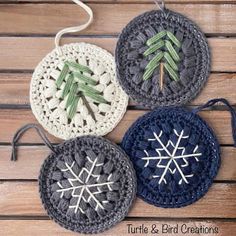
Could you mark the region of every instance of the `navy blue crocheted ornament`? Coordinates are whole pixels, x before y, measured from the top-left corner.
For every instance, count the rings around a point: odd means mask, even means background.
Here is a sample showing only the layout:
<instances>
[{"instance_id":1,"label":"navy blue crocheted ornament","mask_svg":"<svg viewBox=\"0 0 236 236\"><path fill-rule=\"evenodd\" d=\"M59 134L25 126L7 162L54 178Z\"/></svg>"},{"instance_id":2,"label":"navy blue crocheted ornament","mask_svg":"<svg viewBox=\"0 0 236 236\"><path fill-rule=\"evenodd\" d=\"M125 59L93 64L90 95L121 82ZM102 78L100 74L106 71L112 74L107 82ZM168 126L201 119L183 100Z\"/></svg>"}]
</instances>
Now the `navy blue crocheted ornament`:
<instances>
[{"instance_id":1,"label":"navy blue crocheted ornament","mask_svg":"<svg viewBox=\"0 0 236 236\"><path fill-rule=\"evenodd\" d=\"M213 181L218 171L220 164L220 155L219 144L213 131L202 118L197 115L198 111L211 106L218 102L224 103L229 109L232 115L232 125L234 142L236 147L236 113L226 99L214 99L202 106L190 111L183 108L172 107L158 108L146 114L137 120L130 128L125 135L122 142L122 147L130 157L136 170L138 181L138 195L145 201L154 205L167 208L182 207L190 204L198 200L207 192Z\"/></svg>"}]
</instances>

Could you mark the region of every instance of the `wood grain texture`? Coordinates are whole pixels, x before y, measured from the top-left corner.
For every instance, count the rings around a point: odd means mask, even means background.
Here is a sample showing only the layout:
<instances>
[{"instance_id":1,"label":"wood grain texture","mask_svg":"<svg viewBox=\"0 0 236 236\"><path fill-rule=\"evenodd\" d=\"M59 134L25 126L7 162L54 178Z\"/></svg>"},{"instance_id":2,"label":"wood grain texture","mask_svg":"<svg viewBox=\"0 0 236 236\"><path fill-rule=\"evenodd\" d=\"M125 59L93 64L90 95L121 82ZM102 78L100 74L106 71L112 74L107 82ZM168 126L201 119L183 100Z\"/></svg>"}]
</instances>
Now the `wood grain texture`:
<instances>
[{"instance_id":1,"label":"wood grain texture","mask_svg":"<svg viewBox=\"0 0 236 236\"><path fill-rule=\"evenodd\" d=\"M30 84L31 74L21 74L23 73L15 74L7 73L3 73L1 74L0 75L0 104L29 104L29 90Z\"/></svg>"},{"instance_id":2,"label":"wood grain texture","mask_svg":"<svg viewBox=\"0 0 236 236\"><path fill-rule=\"evenodd\" d=\"M40 37L36 38L32 37L0 37L0 70L33 70L36 66L54 47L54 39L52 38ZM208 40L210 48L211 48L212 64L211 70L221 72L236 72L236 38L209 38ZM68 38L65 38L62 40L62 44L66 43L83 42L91 43L101 47L105 49L114 54L117 38L93 38L83 37L81 38L72 37Z\"/></svg>"},{"instance_id":3,"label":"wood grain texture","mask_svg":"<svg viewBox=\"0 0 236 236\"><path fill-rule=\"evenodd\" d=\"M31 72L44 56L54 48L54 34L65 27L78 25L86 21L87 15L81 8L74 5L71 0L0 0L0 120L0 143L10 143L14 133L18 128L27 123L37 122L32 113L29 109L2 109L11 105L29 105L29 87L31 76ZM24 135L21 142L34 144L31 146L24 145L18 148L19 162L10 162L11 145L0 145L0 235L9 236L78 235L64 229L48 219L39 197L37 179L41 165L50 151L45 146L39 145L42 141L35 132L31 130ZM223 236L236 235L236 149L231 146L221 147L222 155L222 164L215 182L206 195L196 203L186 207L177 209L164 209L155 207L145 203L138 198L126 219L110 230L98 235L111 236L123 236L130 235L127 231L127 223L137 227L145 223L150 229L154 222L159 228L164 223L173 226L185 223L190 227L206 226L219 228L219 234L206 234ZM197 98L190 105L199 105L214 97L226 97L232 104L236 105L236 40L235 36L236 28L236 0L166 0L167 7L188 17L198 24L207 35L212 57L212 73L206 86ZM62 43L85 42L91 43L106 49L114 54L118 34L129 21L141 13L156 8L152 0L83 0L91 6L94 12L95 20L89 28L76 36L63 38ZM226 111L213 110L199 113L214 130L221 144L233 144L231 135L230 114ZM126 131L136 119L148 111L129 110L116 128L106 137L119 144ZM60 140L50 136L51 142L62 142ZM174 234L158 234L164 236L170 236ZM133 101L129 105L136 105ZM221 36L233 36L231 38ZM184 234L189 236L194 234Z\"/></svg>"},{"instance_id":4,"label":"wood grain texture","mask_svg":"<svg viewBox=\"0 0 236 236\"><path fill-rule=\"evenodd\" d=\"M0 151L1 155L0 162L0 179L37 179L39 175L39 171L42 164L45 159L50 152L48 148L44 146L20 146L18 149L18 161L14 162L10 162L11 150L12 150L10 146L0 146ZM232 147L222 147L221 150L222 154L221 155L221 160L222 162L216 180L221 181L236 181L236 148Z\"/></svg>"},{"instance_id":5,"label":"wood grain texture","mask_svg":"<svg viewBox=\"0 0 236 236\"><path fill-rule=\"evenodd\" d=\"M137 198L128 216L133 217L174 217L183 218L187 217L208 218L212 218L216 217L221 218L236 218L236 204L235 200L236 188L236 184L224 184L216 183L218 184L213 184L205 196L195 203L186 207L181 208L169 209L155 207L142 201L141 199ZM38 182L8 182L0 181L0 188L1 195L0 202L0 215L5 216L3 215L45 216L46 213L42 206L38 191ZM225 207L218 207L223 206Z\"/></svg>"},{"instance_id":6,"label":"wood grain texture","mask_svg":"<svg viewBox=\"0 0 236 236\"><path fill-rule=\"evenodd\" d=\"M217 3L221 4L228 3L235 3L236 1L234 0L165 0L165 3L181 3L185 4L192 3L198 4L209 3L213 4ZM136 3L140 2L153 4L153 0L106 0L108 1L121 3L125 3L130 2L130 3L134 2ZM55 0L58 1L64 1L62 0ZM85 0L88 1L94 1L92 0ZM30 0L33 1L38 1L36 0ZM100 0L94 0L97 1L102 1ZM71 0L67 0L65 1L69 1ZM38 0L41 1L43 0Z\"/></svg>"},{"instance_id":7,"label":"wood grain texture","mask_svg":"<svg viewBox=\"0 0 236 236\"><path fill-rule=\"evenodd\" d=\"M33 38L35 37L0 37L0 69L9 70L33 70L37 65L49 52L53 50L55 46L54 42L54 38L39 37ZM116 42L116 38L91 38L85 37L81 38L72 37L66 38L61 41L62 44L66 43L83 42L91 43L101 47L111 52L113 52L115 48Z\"/></svg>"},{"instance_id":8,"label":"wood grain texture","mask_svg":"<svg viewBox=\"0 0 236 236\"><path fill-rule=\"evenodd\" d=\"M31 111L26 109L14 110L0 109L0 142L11 142L13 136L17 129L24 125L28 123L37 123L37 122ZM213 128L218 139L221 144L233 144L232 136L231 123L231 117L229 111L204 111L199 113L202 118ZM116 126L112 132L105 136L113 142L120 143L124 135L127 130L133 123L139 117L146 113L148 111L138 110L128 110L123 118L120 123ZM34 130L30 130L22 136L20 142L25 143L42 143L42 141ZM61 140L56 138L51 135L48 135L52 142L60 142Z\"/></svg>"},{"instance_id":9,"label":"wood grain texture","mask_svg":"<svg viewBox=\"0 0 236 236\"><path fill-rule=\"evenodd\" d=\"M151 236L156 235L150 232L154 224L158 230L159 228L159 236L170 236L174 234L168 233L162 233L162 228L164 224L168 224L171 227L175 227L178 223L180 233L183 224L183 232L186 232L184 224L188 227L198 228L202 227L207 228L211 228L211 232L204 235L214 236L216 235L221 236L236 235L236 226L235 221L231 220L227 221L223 220L201 220L197 221L195 220L191 221L187 220L178 220L174 221L166 220L165 221L157 219L158 220L151 220L147 219L142 221L126 219L120 223L109 230L96 235L99 236L110 236L119 235L121 236L140 235L142 234L132 234L128 232L128 225L132 225L132 227L139 227L143 224L148 227L148 233L142 235ZM55 223L51 220L29 220L31 221L23 220L2 220L0 223L0 234L6 236L19 236L19 232L21 232L21 235L28 236L41 236L48 235L52 236L65 235L78 235L77 233L73 233L61 227ZM212 233L214 228L218 228L218 233ZM92 236L89 234L78 234L81 236ZM189 236L193 234L185 234L183 235Z\"/></svg>"},{"instance_id":10,"label":"wood grain texture","mask_svg":"<svg viewBox=\"0 0 236 236\"><path fill-rule=\"evenodd\" d=\"M81 8L73 6L75 4L1 4L0 9L0 30L1 34L54 34L59 30L65 27L79 25L85 22L87 18L86 13ZM236 12L236 5L232 4L204 4L204 8L202 4L167 4L167 8L168 8L185 15L194 21L201 27L202 31L209 34L235 34L236 28L236 20L235 16ZM146 11L151 10L156 8L154 4L104 4L100 3L96 4L92 3L88 5L93 9L95 19L93 24L82 33L85 34L118 34L127 23L136 16Z\"/></svg>"},{"instance_id":11,"label":"wood grain texture","mask_svg":"<svg viewBox=\"0 0 236 236\"><path fill-rule=\"evenodd\" d=\"M234 0L165 0L165 3L178 3L187 4L191 3L200 4L198 3L205 4L214 4L218 3L220 4L231 3L235 3L236 1ZM120 3L124 4L129 3L146 3L153 4L153 0L83 0L84 3L109 3L111 4L116 3ZM47 2L54 3L69 3L73 4L72 0L27 0L27 2L28 3L43 3ZM26 1L26 0L0 0L0 3L25 3Z\"/></svg>"},{"instance_id":12,"label":"wood grain texture","mask_svg":"<svg viewBox=\"0 0 236 236\"><path fill-rule=\"evenodd\" d=\"M0 73L0 104L10 104L25 105L29 105L29 94L30 82L32 74L30 73ZM215 97L223 97L229 100L230 104L236 104L236 95L235 91L236 83L236 73L216 73L211 74L207 83L204 87L200 94L189 104L193 105L197 105L202 104L211 99ZM134 102L129 103L133 106L138 104Z\"/></svg>"}]
</instances>

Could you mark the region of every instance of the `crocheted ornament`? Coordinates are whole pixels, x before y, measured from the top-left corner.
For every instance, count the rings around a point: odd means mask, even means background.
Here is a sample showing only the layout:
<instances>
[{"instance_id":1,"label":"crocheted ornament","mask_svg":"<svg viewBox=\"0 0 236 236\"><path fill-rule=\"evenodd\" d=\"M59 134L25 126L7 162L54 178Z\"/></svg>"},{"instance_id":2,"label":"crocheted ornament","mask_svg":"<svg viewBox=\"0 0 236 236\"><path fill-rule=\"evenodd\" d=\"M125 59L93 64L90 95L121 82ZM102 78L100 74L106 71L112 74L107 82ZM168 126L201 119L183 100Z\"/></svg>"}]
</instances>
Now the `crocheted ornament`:
<instances>
[{"instance_id":1,"label":"crocheted ornament","mask_svg":"<svg viewBox=\"0 0 236 236\"><path fill-rule=\"evenodd\" d=\"M80 31L84 29L91 23L93 16L92 10L80 1L73 0L86 10L90 16L89 21L84 25L65 29L59 32L55 38L56 48L43 59L36 68L32 77L30 89L30 102L33 113L39 122L47 131L55 136L63 139L67 139L83 135L93 134L94 135L105 135L113 129L123 117L128 103L128 97L118 84L116 79L114 58L109 52L97 46L86 43L73 43L59 47L59 41L63 33Z\"/></svg>"},{"instance_id":2,"label":"crocheted ornament","mask_svg":"<svg viewBox=\"0 0 236 236\"><path fill-rule=\"evenodd\" d=\"M197 115L198 111L211 106L217 102L221 102L228 106L232 115L232 130L234 141L236 147L236 113L230 105L225 99L214 99L205 104L205 105L191 111L181 108L174 107L158 108L146 114L137 120L130 128L125 135L122 142L122 147L130 157L134 165L137 174L138 184L138 195L145 201L156 206L167 208L182 207L190 204L201 198L208 190L220 167L220 155L219 144L213 131L202 118Z\"/></svg>"},{"instance_id":3,"label":"crocheted ornament","mask_svg":"<svg viewBox=\"0 0 236 236\"><path fill-rule=\"evenodd\" d=\"M197 95L207 80L210 70L210 55L208 45L205 36L195 24L181 14L166 9L163 4L160 9L147 12L134 18L123 30L119 37L116 49L117 76L122 87L133 100L146 107L153 108L157 106L179 105L187 103Z\"/></svg>"},{"instance_id":4,"label":"crocheted ornament","mask_svg":"<svg viewBox=\"0 0 236 236\"><path fill-rule=\"evenodd\" d=\"M50 217L56 222L63 227L70 230L82 233L97 233L108 229L119 222L127 215L136 194L136 176L131 162L124 152L118 146L103 138L92 136L85 136L69 140L55 146L51 145L40 128L34 125L27 125L19 130L16 134L13 140L13 149L12 160L16 160L16 152L15 147L17 141L24 131L32 127L36 129L46 144L53 152L46 158L41 168L39 179L39 190L41 199L45 209Z\"/></svg>"}]
</instances>

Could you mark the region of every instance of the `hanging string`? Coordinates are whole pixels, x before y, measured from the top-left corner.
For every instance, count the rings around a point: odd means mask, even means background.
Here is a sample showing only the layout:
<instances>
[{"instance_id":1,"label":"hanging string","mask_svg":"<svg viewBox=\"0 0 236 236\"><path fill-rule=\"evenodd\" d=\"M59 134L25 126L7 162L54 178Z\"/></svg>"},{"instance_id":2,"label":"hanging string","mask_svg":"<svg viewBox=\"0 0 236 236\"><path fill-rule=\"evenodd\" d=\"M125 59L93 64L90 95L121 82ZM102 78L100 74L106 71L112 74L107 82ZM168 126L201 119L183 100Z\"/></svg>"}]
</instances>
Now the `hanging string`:
<instances>
[{"instance_id":1,"label":"hanging string","mask_svg":"<svg viewBox=\"0 0 236 236\"><path fill-rule=\"evenodd\" d=\"M232 134L234 142L234 146L236 147L236 111L234 109L226 99L222 98L217 98L219 99L214 99L210 100L205 104L194 109L193 110L194 113L196 113L206 108L211 107L217 103L220 102L227 106L227 107L231 113L231 118Z\"/></svg>"},{"instance_id":2,"label":"hanging string","mask_svg":"<svg viewBox=\"0 0 236 236\"><path fill-rule=\"evenodd\" d=\"M23 134L24 133L29 129L34 128L42 139L47 147L52 151L55 152L55 151L54 147L46 136L44 131L38 126L35 124L27 124L19 129L15 134L12 141L12 152L11 159L12 161L16 161L17 159L17 143L19 139L20 139Z\"/></svg>"},{"instance_id":3,"label":"hanging string","mask_svg":"<svg viewBox=\"0 0 236 236\"><path fill-rule=\"evenodd\" d=\"M164 0L154 0L155 3L161 11L164 11L165 7L165 3Z\"/></svg>"},{"instance_id":4,"label":"hanging string","mask_svg":"<svg viewBox=\"0 0 236 236\"><path fill-rule=\"evenodd\" d=\"M60 40L62 36L63 35L67 33L73 33L78 32L83 30L89 26L93 20L93 12L90 7L89 7L85 4L79 0L71 0L75 3L81 7L88 13L89 17L89 19L85 24L73 27L70 27L63 29L56 34L55 41L55 45L57 49L60 54L62 53L60 48L59 46Z\"/></svg>"}]
</instances>

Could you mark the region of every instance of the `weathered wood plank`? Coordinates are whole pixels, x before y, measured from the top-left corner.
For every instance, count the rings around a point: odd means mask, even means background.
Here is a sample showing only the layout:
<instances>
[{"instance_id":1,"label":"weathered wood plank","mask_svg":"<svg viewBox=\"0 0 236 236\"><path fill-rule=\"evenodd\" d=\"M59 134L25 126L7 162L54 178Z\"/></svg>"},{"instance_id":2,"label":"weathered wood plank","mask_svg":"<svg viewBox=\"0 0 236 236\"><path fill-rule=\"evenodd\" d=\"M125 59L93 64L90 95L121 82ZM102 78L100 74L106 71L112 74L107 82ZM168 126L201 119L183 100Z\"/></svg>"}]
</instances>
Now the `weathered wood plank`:
<instances>
[{"instance_id":1,"label":"weathered wood plank","mask_svg":"<svg viewBox=\"0 0 236 236\"><path fill-rule=\"evenodd\" d=\"M75 25L79 25L85 22L87 18L86 14L82 9L71 4L1 4L0 9L0 32L3 34L53 34L62 28ZM176 11L185 15L196 22L202 29L205 33L224 34L234 34L236 30L236 20L235 16L236 12L236 5L230 4L204 4L204 6L200 4L167 4L168 8ZM95 20L91 26L82 33L87 34L118 34L125 25L132 19L139 14L149 10L156 9L154 4L101 4L91 4L90 5L94 12Z\"/></svg>"},{"instance_id":2,"label":"weathered wood plank","mask_svg":"<svg viewBox=\"0 0 236 236\"><path fill-rule=\"evenodd\" d=\"M159 227L164 223L173 226L185 223L189 226L196 227L204 226L211 227L219 227L219 236L236 235L236 227L235 220L229 220L236 217L236 205L235 200L236 184L214 184L206 196L195 204L181 209L162 209L151 206L138 199L129 215L133 217L200 217L202 221L156 221L140 218L143 221L127 219L110 230L99 235L130 235L127 231L127 224L132 223L134 227L145 223L150 229L154 222ZM61 28L82 23L86 18L85 13L80 9L72 4L8 4L0 6L0 34L53 34ZM234 0L169 0L165 2L178 3L182 4L167 4L167 6L188 16L199 24L203 31L210 34L235 34L236 28L236 5L218 5L222 3L236 3ZM95 0L84 0L89 2L95 12L95 20L93 25L82 34L118 34L125 24L132 18L140 13L155 8L151 0ZM21 38L1 37L0 42L0 70L32 70L41 59L54 47L52 38ZM38 195L37 182L0 182L0 215L6 216L15 215L46 216ZM36 179L40 166L48 152L47 148L39 146L29 147L20 147L19 154L20 161L13 163L9 161L10 151L10 146L0 146L0 179ZM49 220L0 220L0 235L29 235L75 235ZM26 73L20 74L1 73L0 78L0 104L29 104L28 97L29 84L31 75ZM210 38L209 43L211 47L213 56L212 71L223 72L236 72L236 39ZM199 97L192 102L193 105L200 104L213 97L225 97L235 104L236 99L234 90L236 81L236 74L212 74L207 85ZM9 142L15 130L26 122L36 121L29 110L0 110L0 142ZM230 121L230 115L224 111L214 111L201 113L216 131L221 143L226 144L232 144ZM236 180L236 150L231 147L222 147L222 165L216 180ZM119 125L108 137L114 141L119 142L127 129L138 116L142 115L145 111L128 111L124 119ZM114 53L116 38L72 38L63 40L67 42L84 41L96 44ZM31 130L22 141L27 142L42 142ZM227 221L219 220L205 221L206 217L211 218L230 218ZM53 2L68 3L72 0L53 0ZM30 0L29 2L46 2L43 0ZM10 0L10 2L22 2L22 0ZM120 4L101 4L115 2ZM52 138L55 143L58 139ZM139 3L152 3L147 5ZM0 0L1 3L6 1Z\"/></svg>"},{"instance_id":3,"label":"weathered wood plank","mask_svg":"<svg viewBox=\"0 0 236 236\"><path fill-rule=\"evenodd\" d=\"M39 37L33 38L35 37L0 37L0 69L9 70L13 69L22 70L26 69L27 70L33 70L38 63L55 47L53 38ZM72 37L70 38L66 38L61 41L64 43L85 42L95 44L98 46L102 47L111 52L115 49L116 42L116 38L86 38L88 37L78 38Z\"/></svg>"},{"instance_id":4,"label":"weathered wood plank","mask_svg":"<svg viewBox=\"0 0 236 236\"><path fill-rule=\"evenodd\" d=\"M167 209L155 207L137 198L128 216L135 217L173 217L186 218L184 217L212 218L216 217L221 218L236 218L236 203L235 199L236 189L236 184L220 184L218 183L213 185L205 196L195 203L189 206L177 209ZM12 215L44 216L46 213L42 206L38 191L38 182L12 182L0 182L0 188L1 192L0 201L1 208L0 209L0 215ZM223 206L225 207L218 207Z\"/></svg>"},{"instance_id":5,"label":"weathered wood plank","mask_svg":"<svg viewBox=\"0 0 236 236\"><path fill-rule=\"evenodd\" d=\"M200 4L205 3L212 3L210 4L219 3L235 3L236 1L234 0L165 0L165 3L186 3L184 4L191 3L196 3ZM148 3L152 4L153 2L153 0L109 0L112 1L121 3L130 2L137 2L135 3L141 2ZM64 1L62 0L55 0L58 1ZM92 0L85 0L88 1L94 1ZM38 0L34 0L32 1L36 1ZM67 0L65 1L69 1L71 0ZM98 1L100 0L96 0Z\"/></svg>"},{"instance_id":6,"label":"weathered wood plank","mask_svg":"<svg viewBox=\"0 0 236 236\"><path fill-rule=\"evenodd\" d=\"M11 142L13 135L17 129L24 125L28 123L35 123L36 120L31 111L23 109L21 110L14 110L0 109L0 142ZM199 113L214 130L221 144L233 144L232 136L231 121L230 113L227 111L204 111ZM148 111L132 110L128 110L125 115L121 122L117 125L113 131L105 136L115 142L119 143L121 140L124 134L137 118L146 113ZM38 136L34 130L31 130L22 136L21 142L30 143L41 143L42 141ZM60 142L60 140L49 135L51 142Z\"/></svg>"},{"instance_id":7,"label":"weathered wood plank","mask_svg":"<svg viewBox=\"0 0 236 236\"><path fill-rule=\"evenodd\" d=\"M0 37L0 70L33 70L40 60L54 48L54 42L53 38L37 37L39 38L25 37ZM232 72L236 72L236 66L235 62L236 58L236 38L209 38L208 41L211 49L212 63L211 71L219 71L223 72L225 71ZM117 40L117 38L95 38L81 37L83 38L70 37L62 40L62 43L85 42L95 44L113 53L114 53Z\"/></svg>"},{"instance_id":8,"label":"weathered wood plank","mask_svg":"<svg viewBox=\"0 0 236 236\"><path fill-rule=\"evenodd\" d=\"M42 146L20 146L18 149L18 161L14 162L10 162L11 150L12 150L10 146L0 146L0 151L1 155L0 162L0 179L37 179L39 174L39 170L43 162L47 156L50 152L49 148ZM215 180L224 181L232 181L230 180L236 181L236 148L232 147L222 147L221 151L222 153L222 161L220 169L218 174Z\"/></svg>"},{"instance_id":9,"label":"weathered wood plank","mask_svg":"<svg viewBox=\"0 0 236 236\"><path fill-rule=\"evenodd\" d=\"M29 104L29 92L30 84L31 74L23 74L21 73L17 74L4 73L0 74L0 104Z\"/></svg>"},{"instance_id":10,"label":"weathered wood plank","mask_svg":"<svg viewBox=\"0 0 236 236\"><path fill-rule=\"evenodd\" d=\"M156 234L151 233L153 227L156 227L159 231L158 235L163 236L173 235L175 233L167 233L165 230L167 224L170 227L178 227L178 235L185 235L189 236L192 234L188 232L186 227L197 228L204 228L205 231L209 229L207 235L212 236L216 235L220 236L235 235L236 233L236 226L235 221L231 220L226 221L224 220L212 220L208 221L204 220L199 221L179 220L174 221L166 220L153 220L145 219L141 221L135 220L129 221L131 220L127 219L121 222L107 231L97 234L97 236L112 236L114 235L119 236L140 235L144 235L151 236ZM6 236L18 236L20 231L22 235L27 236L35 235L36 236L48 235L52 236L65 235L79 235L63 228L58 225L51 220L0 220L0 234ZM131 229L129 232L129 224L132 228L136 227L140 227L142 224L148 228L148 233L131 233ZM83 234L78 234L82 236L86 236ZM214 232L216 229L218 233ZM89 236L88 234L85 235Z\"/></svg>"},{"instance_id":11,"label":"weathered wood plank","mask_svg":"<svg viewBox=\"0 0 236 236\"><path fill-rule=\"evenodd\" d=\"M199 3L203 4L208 3L213 4L220 3L218 4L231 3L235 3L236 1L234 0L165 0L165 3L181 3L185 4L192 3ZM153 4L153 0L85 0L82 2L87 3L111 3L109 4L116 3L124 3L122 4L129 3L146 3ZM23 0L0 0L0 3L10 3L8 2L15 3L24 3L27 1ZM51 0L50 3L72 3L72 0ZM49 2L50 1L42 0L28 0L27 3L39 3L44 2L42 3Z\"/></svg>"},{"instance_id":12,"label":"weathered wood plank","mask_svg":"<svg viewBox=\"0 0 236 236\"><path fill-rule=\"evenodd\" d=\"M25 105L29 105L29 92L30 82L32 74L30 73L0 73L0 104L10 104ZM200 94L191 102L191 105L198 105L204 103L210 99L217 97L223 97L229 100L230 104L236 104L236 95L235 91L236 83L236 73L221 73L219 74L211 74L207 83L204 87ZM138 105L134 102L130 102L130 105Z\"/></svg>"}]
</instances>

